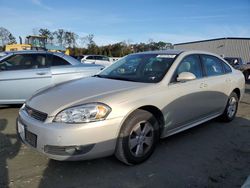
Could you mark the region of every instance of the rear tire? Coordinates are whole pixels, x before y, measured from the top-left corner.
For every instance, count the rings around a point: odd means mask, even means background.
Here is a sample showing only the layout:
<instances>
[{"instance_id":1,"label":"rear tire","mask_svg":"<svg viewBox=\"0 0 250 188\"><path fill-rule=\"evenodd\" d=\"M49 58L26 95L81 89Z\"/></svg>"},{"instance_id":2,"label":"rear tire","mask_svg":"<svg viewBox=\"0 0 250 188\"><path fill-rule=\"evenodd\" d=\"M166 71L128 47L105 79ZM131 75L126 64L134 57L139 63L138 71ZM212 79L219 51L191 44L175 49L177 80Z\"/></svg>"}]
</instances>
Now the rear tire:
<instances>
[{"instance_id":1,"label":"rear tire","mask_svg":"<svg viewBox=\"0 0 250 188\"><path fill-rule=\"evenodd\" d=\"M121 129L118 140L115 153L116 158L124 163L128 165L132 165L141 163L150 157L154 150L157 142L159 138L159 125L157 121L153 115L147 111L141 110L138 109L130 115L125 121Z\"/></svg>"},{"instance_id":2,"label":"rear tire","mask_svg":"<svg viewBox=\"0 0 250 188\"><path fill-rule=\"evenodd\" d=\"M234 119L238 109L238 105L239 99L236 93L234 92L232 92L228 99L228 101L225 109L222 115L221 116L221 120L225 122L229 122L233 120Z\"/></svg>"}]
</instances>

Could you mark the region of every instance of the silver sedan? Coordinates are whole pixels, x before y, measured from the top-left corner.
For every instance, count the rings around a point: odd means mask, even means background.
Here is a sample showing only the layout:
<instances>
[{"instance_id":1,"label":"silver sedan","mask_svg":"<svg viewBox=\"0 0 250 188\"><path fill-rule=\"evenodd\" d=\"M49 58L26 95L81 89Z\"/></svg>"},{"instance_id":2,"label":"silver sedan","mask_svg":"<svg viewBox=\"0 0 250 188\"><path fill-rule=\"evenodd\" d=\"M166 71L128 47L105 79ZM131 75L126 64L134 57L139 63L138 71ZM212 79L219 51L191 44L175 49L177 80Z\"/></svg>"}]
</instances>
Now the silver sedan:
<instances>
[{"instance_id":1,"label":"silver sedan","mask_svg":"<svg viewBox=\"0 0 250 188\"><path fill-rule=\"evenodd\" d=\"M79 160L96 158L114 154L121 161L130 165L140 163L146 160L153 152L159 138L163 138L180 132L217 117L227 122L233 120L237 112L238 104L244 93L245 83L243 74L231 67L228 63L218 56L210 53L197 51L173 51L169 50L139 53L126 56L105 69L99 74L92 77L68 82L40 92L30 98L20 110L17 125L18 134L24 143L53 159L60 160Z\"/></svg>"},{"instance_id":2,"label":"silver sedan","mask_svg":"<svg viewBox=\"0 0 250 188\"><path fill-rule=\"evenodd\" d=\"M13 104L22 103L30 96L39 89L62 82L70 80L93 75L99 72L104 66L96 65L82 64L75 59L67 55L60 53L54 53L43 51L18 51L16 52L8 52L0 54L0 104Z\"/></svg>"}]
</instances>

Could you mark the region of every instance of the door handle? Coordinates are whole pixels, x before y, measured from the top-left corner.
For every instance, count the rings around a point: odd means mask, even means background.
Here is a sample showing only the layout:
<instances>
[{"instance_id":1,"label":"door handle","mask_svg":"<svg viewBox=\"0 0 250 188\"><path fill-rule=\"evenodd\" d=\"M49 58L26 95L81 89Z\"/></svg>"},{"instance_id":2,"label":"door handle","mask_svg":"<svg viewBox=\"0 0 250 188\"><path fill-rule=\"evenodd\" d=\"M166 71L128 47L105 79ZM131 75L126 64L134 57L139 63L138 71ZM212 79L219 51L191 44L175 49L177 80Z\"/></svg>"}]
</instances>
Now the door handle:
<instances>
[{"instance_id":1,"label":"door handle","mask_svg":"<svg viewBox=\"0 0 250 188\"><path fill-rule=\"evenodd\" d=\"M232 79L228 78L227 77L226 82L231 82L231 80Z\"/></svg>"},{"instance_id":2,"label":"door handle","mask_svg":"<svg viewBox=\"0 0 250 188\"><path fill-rule=\"evenodd\" d=\"M48 73L46 72L39 72L35 74L39 75L46 75Z\"/></svg>"}]
</instances>

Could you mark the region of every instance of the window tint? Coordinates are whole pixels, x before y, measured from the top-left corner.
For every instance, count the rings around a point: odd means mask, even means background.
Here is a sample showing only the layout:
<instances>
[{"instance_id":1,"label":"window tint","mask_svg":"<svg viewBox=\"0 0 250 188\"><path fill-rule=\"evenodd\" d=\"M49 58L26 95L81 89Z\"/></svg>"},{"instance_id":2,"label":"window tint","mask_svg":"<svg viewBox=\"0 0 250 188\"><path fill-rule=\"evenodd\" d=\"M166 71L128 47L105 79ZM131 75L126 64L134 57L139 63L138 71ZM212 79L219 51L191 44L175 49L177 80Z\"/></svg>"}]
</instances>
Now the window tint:
<instances>
[{"instance_id":1,"label":"window tint","mask_svg":"<svg viewBox=\"0 0 250 188\"><path fill-rule=\"evenodd\" d=\"M95 59L98 60L103 60L102 56L95 56Z\"/></svg>"},{"instance_id":2,"label":"window tint","mask_svg":"<svg viewBox=\"0 0 250 188\"><path fill-rule=\"evenodd\" d=\"M232 70L229 65L228 65L225 63L221 61L224 67L225 73L229 73L233 71Z\"/></svg>"},{"instance_id":3,"label":"window tint","mask_svg":"<svg viewBox=\"0 0 250 188\"><path fill-rule=\"evenodd\" d=\"M109 61L109 58L105 56L95 56L96 60L107 61Z\"/></svg>"},{"instance_id":4,"label":"window tint","mask_svg":"<svg viewBox=\"0 0 250 188\"><path fill-rule=\"evenodd\" d=\"M51 63L52 66L57 66L70 65L69 62L68 62L64 59L58 56L54 55L53 54L53 59Z\"/></svg>"},{"instance_id":5,"label":"window tint","mask_svg":"<svg viewBox=\"0 0 250 188\"><path fill-rule=\"evenodd\" d=\"M138 82L149 83L156 83L162 80L174 61L176 55L172 55L150 54L132 54L134 55L129 55L119 60L102 71L98 76L105 78L123 80Z\"/></svg>"},{"instance_id":6,"label":"window tint","mask_svg":"<svg viewBox=\"0 0 250 188\"><path fill-rule=\"evenodd\" d=\"M35 68L44 68L49 67L48 63L46 61L46 55L44 54L35 54L37 55L33 55L35 61L34 62L35 65L33 65L37 67Z\"/></svg>"},{"instance_id":7,"label":"window tint","mask_svg":"<svg viewBox=\"0 0 250 188\"><path fill-rule=\"evenodd\" d=\"M94 58L94 56L89 56L85 59L88 59L93 60Z\"/></svg>"},{"instance_id":8,"label":"window tint","mask_svg":"<svg viewBox=\"0 0 250 188\"><path fill-rule=\"evenodd\" d=\"M196 77L197 78L201 78L203 76L202 71L202 70L199 57L198 55L190 55L186 57L181 61L181 62L178 67L175 74L173 82L174 81L178 80L177 79L177 77L180 73L185 72L189 72L193 73Z\"/></svg>"},{"instance_id":9,"label":"window tint","mask_svg":"<svg viewBox=\"0 0 250 188\"><path fill-rule=\"evenodd\" d=\"M209 55L202 55L201 58L202 58L202 62L204 66L204 68L206 72L207 76L212 76L225 74L224 73L223 69L220 59L217 58L213 56Z\"/></svg>"},{"instance_id":10,"label":"window tint","mask_svg":"<svg viewBox=\"0 0 250 188\"><path fill-rule=\"evenodd\" d=\"M108 57L104 56L103 55L102 60L106 61L110 61Z\"/></svg>"},{"instance_id":11,"label":"window tint","mask_svg":"<svg viewBox=\"0 0 250 188\"><path fill-rule=\"evenodd\" d=\"M14 55L6 59L1 61L0 65L0 69L3 70L21 70L28 69L43 68L48 67L46 63L46 56L43 54L17 54L19 55Z\"/></svg>"}]
</instances>

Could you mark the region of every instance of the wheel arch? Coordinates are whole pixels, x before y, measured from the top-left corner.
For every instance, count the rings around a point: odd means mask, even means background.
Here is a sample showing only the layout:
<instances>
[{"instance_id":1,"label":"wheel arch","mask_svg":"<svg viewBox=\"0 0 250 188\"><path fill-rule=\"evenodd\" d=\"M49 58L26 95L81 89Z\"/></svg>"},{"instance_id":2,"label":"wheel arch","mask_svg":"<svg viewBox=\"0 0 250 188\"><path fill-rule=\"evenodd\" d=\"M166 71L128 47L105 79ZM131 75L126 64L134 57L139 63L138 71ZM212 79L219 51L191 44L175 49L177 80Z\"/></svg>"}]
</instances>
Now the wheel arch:
<instances>
[{"instance_id":1,"label":"wheel arch","mask_svg":"<svg viewBox=\"0 0 250 188\"><path fill-rule=\"evenodd\" d=\"M154 115L154 116L158 122L160 127L160 134L163 128L165 123L164 118L164 116L161 110L155 106L151 105L145 105L147 106L143 106L137 109L139 109L144 110L149 112Z\"/></svg>"},{"instance_id":2,"label":"wheel arch","mask_svg":"<svg viewBox=\"0 0 250 188\"><path fill-rule=\"evenodd\" d=\"M250 75L250 69L247 69L243 71L244 76L246 76L246 74L249 78ZM247 82L248 78L247 78L245 78Z\"/></svg>"},{"instance_id":3,"label":"wheel arch","mask_svg":"<svg viewBox=\"0 0 250 188\"><path fill-rule=\"evenodd\" d=\"M148 112L152 114L153 114L153 115L156 119L159 124L160 131L160 135L161 133L165 123L163 114L159 108L155 106L151 105L145 105L143 106L142 106L135 108L131 111L123 118L120 129L119 128L118 135L119 135L124 124L128 118L132 115L133 115L136 110L143 110Z\"/></svg>"},{"instance_id":4,"label":"wheel arch","mask_svg":"<svg viewBox=\"0 0 250 188\"><path fill-rule=\"evenodd\" d=\"M235 92L237 94L239 101L241 97L241 93L239 88L235 88L232 92Z\"/></svg>"}]
</instances>

